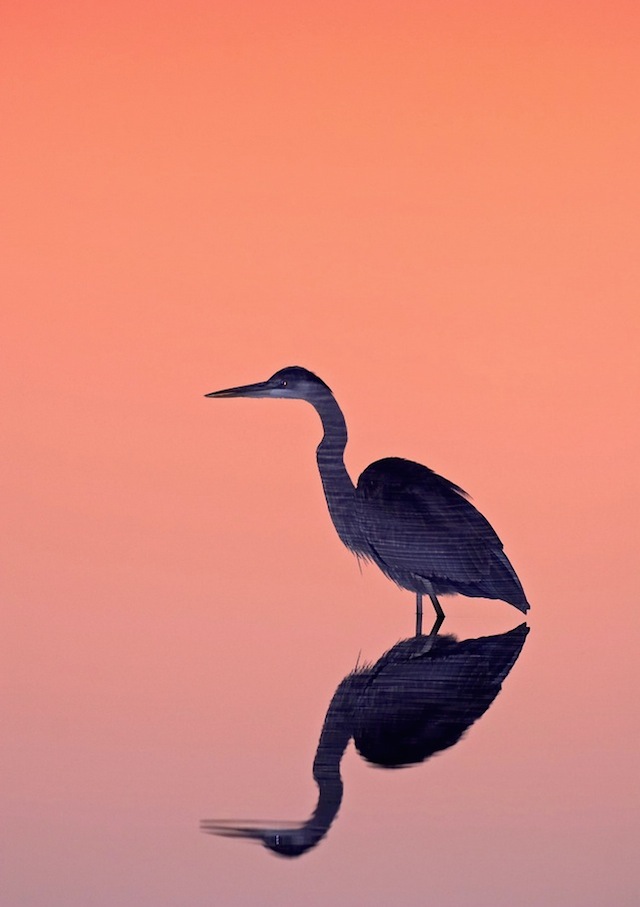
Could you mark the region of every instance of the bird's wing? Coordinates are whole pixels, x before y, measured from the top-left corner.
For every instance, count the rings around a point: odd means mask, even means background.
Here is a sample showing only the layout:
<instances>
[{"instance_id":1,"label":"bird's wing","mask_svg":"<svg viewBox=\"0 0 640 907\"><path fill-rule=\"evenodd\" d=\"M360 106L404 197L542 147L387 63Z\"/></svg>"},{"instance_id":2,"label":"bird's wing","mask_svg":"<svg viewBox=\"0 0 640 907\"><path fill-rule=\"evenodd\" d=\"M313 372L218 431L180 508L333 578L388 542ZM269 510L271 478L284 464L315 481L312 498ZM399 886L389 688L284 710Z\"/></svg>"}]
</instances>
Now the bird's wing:
<instances>
[{"instance_id":1,"label":"bird's wing","mask_svg":"<svg viewBox=\"0 0 640 907\"><path fill-rule=\"evenodd\" d=\"M375 560L383 563L391 570L402 570L428 578L439 578L472 583L489 574L492 553L502 549L502 543L488 522L467 499L464 492L452 483L422 465L405 460L391 458L373 463L361 474L356 491L358 513L361 529L371 547Z\"/></svg>"}]
</instances>

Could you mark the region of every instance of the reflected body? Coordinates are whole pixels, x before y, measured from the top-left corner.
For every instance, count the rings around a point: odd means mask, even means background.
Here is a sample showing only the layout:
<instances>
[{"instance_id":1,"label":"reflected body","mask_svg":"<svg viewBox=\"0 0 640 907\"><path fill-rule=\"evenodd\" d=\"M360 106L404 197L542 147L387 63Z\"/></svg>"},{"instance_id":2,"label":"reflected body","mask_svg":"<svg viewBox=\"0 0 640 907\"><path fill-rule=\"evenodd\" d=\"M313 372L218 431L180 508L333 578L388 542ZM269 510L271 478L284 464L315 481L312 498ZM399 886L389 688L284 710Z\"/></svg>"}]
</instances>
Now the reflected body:
<instances>
[{"instance_id":1,"label":"reflected body","mask_svg":"<svg viewBox=\"0 0 640 907\"><path fill-rule=\"evenodd\" d=\"M355 487L343 463L348 431L344 417L329 387L318 377L304 368L289 367L279 371L266 381L209 393L206 397L267 397L305 400L315 407L322 422L324 434L317 451L317 461L329 512L340 539L357 556L373 562L399 586L416 593L417 633L422 631L422 596L429 595L440 623L445 615L436 596L449 593L503 600L524 612L529 608L522 586L503 550L503 545L489 523L470 502L462 489L421 464L398 458L388 458L376 461L366 468Z\"/></svg>"},{"instance_id":2,"label":"reflected body","mask_svg":"<svg viewBox=\"0 0 640 907\"><path fill-rule=\"evenodd\" d=\"M340 808L343 792L340 764L349 740L353 738L356 749L370 763L386 768L397 768L419 763L457 743L471 725L487 711L519 656L530 630L524 623L505 634L460 641L450 635L433 635L427 638L418 636L399 642L373 665L356 669L340 683L328 708L313 765L313 775L319 790L318 803L310 818L299 825L278 827L207 819L200 824L206 833L256 840L281 856L298 856L317 845L327 833Z\"/></svg>"}]
</instances>

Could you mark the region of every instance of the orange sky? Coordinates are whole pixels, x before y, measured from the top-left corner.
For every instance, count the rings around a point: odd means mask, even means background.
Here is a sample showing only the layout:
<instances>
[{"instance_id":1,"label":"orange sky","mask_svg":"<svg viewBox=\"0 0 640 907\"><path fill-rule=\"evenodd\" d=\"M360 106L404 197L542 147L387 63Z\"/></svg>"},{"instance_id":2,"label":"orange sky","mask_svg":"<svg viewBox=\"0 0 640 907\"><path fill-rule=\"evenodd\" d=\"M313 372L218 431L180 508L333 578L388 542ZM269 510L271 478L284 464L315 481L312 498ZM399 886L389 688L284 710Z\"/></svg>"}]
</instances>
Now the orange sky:
<instances>
[{"instance_id":1,"label":"orange sky","mask_svg":"<svg viewBox=\"0 0 640 907\"><path fill-rule=\"evenodd\" d=\"M631 728L636 706L637 472L640 14L631 2L217 3L121 3L4 3L1 86L3 419L4 424L2 594L5 604L6 822L11 904L133 904L347 904L425 903L415 870L429 875L434 904L627 905L638 881L631 823L636 773ZM262 379L289 363L311 367L334 389L350 428L347 462L354 477L377 456L401 455L426 463L467 489L501 536L532 602L530 639L506 689L483 721L457 749L406 773L373 771L348 752L343 810L325 844L292 866L248 846L197 834L203 816L306 818L315 797L310 765L330 694L359 656L374 659L412 629L412 600L371 567L361 572L330 526L315 465L319 420L303 403L203 400L208 390ZM451 599L445 628L466 637L507 630L520 616L504 603Z\"/></svg>"}]
</instances>

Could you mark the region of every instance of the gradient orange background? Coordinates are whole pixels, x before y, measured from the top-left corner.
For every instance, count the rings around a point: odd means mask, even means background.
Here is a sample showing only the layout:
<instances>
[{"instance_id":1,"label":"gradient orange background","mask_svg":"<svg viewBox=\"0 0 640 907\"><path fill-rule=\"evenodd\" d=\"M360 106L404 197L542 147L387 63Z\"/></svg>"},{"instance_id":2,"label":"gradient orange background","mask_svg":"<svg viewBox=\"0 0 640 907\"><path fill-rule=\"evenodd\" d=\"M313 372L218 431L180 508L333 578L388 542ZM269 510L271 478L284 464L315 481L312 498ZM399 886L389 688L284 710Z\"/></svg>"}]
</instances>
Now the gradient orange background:
<instances>
[{"instance_id":1,"label":"gradient orange background","mask_svg":"<svg viewBox=\"0 0 640 907\"><path fill-rule=\"evenodd\" d=\"M5 896L9 905L370 905L624 907L637 898L638 319L639 309L640 14L636 2L175 2L21 3L2 4L3 439L2 630ZM203 400L208 390L262 379L289 363L308 366L329 382L345 412L351 436L346 459L353 476L380 455L401 455L427 463L467 489L501 535L532 602L530 640L495 706L459 747L412 771L382 773L366 766L350 749L344 761L345 799L335 827L319 849L291 864L247 844L199 835L200 817L306 819L316 799L310 765L332 690L359 657L374 659L412 628L412 601L372 567L360 572L331 527L315 468L318 418L304 403ZM499 602L450 599L445 629L467 637L500 631L518 623L518 612Z\"/></svg>"}]
</instances>

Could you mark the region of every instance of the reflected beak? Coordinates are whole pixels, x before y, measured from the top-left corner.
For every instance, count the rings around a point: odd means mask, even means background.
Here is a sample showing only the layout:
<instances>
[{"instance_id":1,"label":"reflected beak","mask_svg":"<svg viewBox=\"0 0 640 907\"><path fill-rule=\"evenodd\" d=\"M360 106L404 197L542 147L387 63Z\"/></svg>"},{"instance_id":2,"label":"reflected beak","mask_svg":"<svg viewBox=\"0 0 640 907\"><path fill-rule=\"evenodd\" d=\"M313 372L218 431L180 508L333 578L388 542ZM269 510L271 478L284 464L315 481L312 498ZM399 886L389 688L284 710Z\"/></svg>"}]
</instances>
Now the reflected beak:
<instances>
[{"instance_id":1,"label":"reflected beak","mask_svg":"<svg viewBox=\"0 0 640 907\"><path fill-rule=\"evenodd\" d=\"M259 829L234 825L230 821L228 825L225 821L203 820L200 824L201 831L210 834L214 834L227 837L256 839L261 841L262 835Z\"/></svg>"},{"instance_id":2,"label":"reflected beak","mask_svg":"<svg viewBox=\"0 0 640 907\"><path fill-rule=\"evenodd\" d=\"M258 840L264 842L265 835L276 834L280 831L290 832L298 828L295 823L288 823L282 820L266 821L255 821L249 820L239 825L236 820L212 819L206 819L200 821L200 830L206 833L228 837Z\"/></svg>"},{"instance_id":3,"label":"reflected beak","mask_svg":"<svg viewBox=\"0 0 640 907\"><path fill-rule=\"evenodd\" d=\"M269 396L270 389L269 382L263 381L254 384L230 388L217 391L206 394L205 397L212 398L249 397L264 397Z\"/></svg>"}]
</instances>

